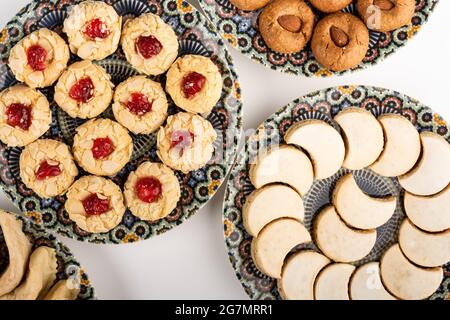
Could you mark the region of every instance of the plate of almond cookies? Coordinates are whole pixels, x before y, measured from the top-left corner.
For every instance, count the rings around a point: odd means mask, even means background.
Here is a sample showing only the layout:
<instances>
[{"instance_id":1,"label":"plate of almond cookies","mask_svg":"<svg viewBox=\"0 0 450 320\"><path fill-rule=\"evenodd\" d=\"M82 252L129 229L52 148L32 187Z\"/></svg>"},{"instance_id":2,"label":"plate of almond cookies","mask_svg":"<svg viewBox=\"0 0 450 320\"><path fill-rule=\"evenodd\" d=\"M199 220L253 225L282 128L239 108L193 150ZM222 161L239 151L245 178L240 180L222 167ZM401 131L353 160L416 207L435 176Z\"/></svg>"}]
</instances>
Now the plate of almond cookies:
<instances>
[{"instance_id":1,"label":"plate of almond cookies","mask_svg":"<svg viewBox=\"0 0 450 320\"><path fill-rule=\"evenodd\" d=\"M445 120L420 102L398 92L380 88L363 86L343 86L314 92L292 102L271 116L249 137L244 149L231 172L224 203L224 233L230 261L244 289L252 299L323 300L399 300L448 299L450 290L450 128Z\"/></svg>"},{"instance_id":2,"label":"plate of almond cookies","mask_svg":"<svg viewBox=\"0 0 450 320\"><path fill-rule=\"evenodd\" d=\"M0 185L7 195L28 218L48 229L78 240L99 243L123 243L139 241L162 233L180 224L200 209L215 193L223 181L233 160L241 128L240 89L231 59L214 27L195 9L184 1L152 1L142 0L74 1L49 0L32 2L18 13L7 25L0 40Z\"/></svg>"},{"instance_id":3,"label":"plate of almond cookies","mask_svg":"<svg viewBox=\"0 0 450 320\"><path fill-rule=\"evenodd\" d=\"M209 19L216 25L219 31L232 46L245 55L271 69L296 75L324 77L370 67L392 54L407 43L421 28L437 4L438 0L307 0L201 0L200 2Z\"/></svg>"}]
</instances>

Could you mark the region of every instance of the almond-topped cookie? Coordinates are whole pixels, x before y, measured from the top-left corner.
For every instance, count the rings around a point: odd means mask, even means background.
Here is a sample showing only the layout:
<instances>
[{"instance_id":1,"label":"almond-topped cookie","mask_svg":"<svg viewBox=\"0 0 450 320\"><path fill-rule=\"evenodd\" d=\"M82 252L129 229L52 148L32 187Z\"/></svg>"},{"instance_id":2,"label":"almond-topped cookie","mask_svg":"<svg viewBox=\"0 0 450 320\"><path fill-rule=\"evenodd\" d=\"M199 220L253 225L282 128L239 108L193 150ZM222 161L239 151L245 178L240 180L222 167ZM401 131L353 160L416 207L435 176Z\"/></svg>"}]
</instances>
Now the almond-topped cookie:
<instances>
[{"instance_id":1,"label":"almond-topped cookie","mask_svg":"<svg viewBox=\"0 0 450 320\"><path fill-rule=\"evenodd\" d=\"M68 16L64 22L64 27L63 31L67 34L69 42L70 50L81 58L88 60L102 60L116 51L119 45L121 35L122 23L122 17L119 16L113 7L102 1L85 1L71 7Z\"/></svg>"},{"instance_id":2,"label":"almond-topped cookie","mask_svg":"<svg viewBox=\"0 0 450 320\"><path fill-rule=\"evenodd\" d=\"M24 184L31 189L42 198L49 198L64 194L74 181L75 177L78 175L78 171L68 146L61 142L49 139L40 139L26 146L21 155L19 164L20 168L20 176Z\"/></svg>"},{"instance_id":3,"label":"almond-topped cookie","mask_svg":"<svg viewBox=\"0 0 450 320\"><path fill-rule=\"evenodd\" d=\"M186 111L193 113L209 113L219 100L221 96L223 82L221 74L218 68L209 58L197 55L187 55L178 58L168 71L167 76L166 89L174 101L176 105Z\"/></svg>"},{"instance_id":4,"label":"almond-topped cookie","mask_svg":"<svg viewBox=\"0 0 450 320\"><path fill-rule=\"evenodd\" d=\"M116 120L132 132L136 134L150 134L156 131L164 122L167 117L168 104L166 95L160 83L151 80L144 76L136 76L128 79L117 86L114 96L114 103L112 107Z\"/></svg>"},{"instance_id":5,"label":"almond-topped cookie","mask_svg":"<svg viewBox=\"0 0 450 320\"><path fill-rule=\"evenodd\" d=\"M65 203L65 208L69 215L69 218L75 222L80 228L88 232L97 233L102 233L107 232L117 226L121 221L126 209L122 192L120 188L115 183L108 179L96 176L84 176L74 183L67 193L67 199Z\"/></svg>"},{"instance_id":6,"label":"almond-topped cookie","mask_svg":"<svg viewBox=\"0 0 450 320\"><path fill-rule=\"evenodd\" d=\"M144 162L133 172L129 176L124 187L124 194L127 206L133 214L143 220L154 221L164 218L168 215L175 209L181 194L179 182L173 171L163 164L148 162Z\"/></svg>"},{"instance_id":7,"label":"almond-topped cookie","mask_svg":"<svg viewBox=\"0 0 450 320\"><path fill-rule=\"evenodd\" d=\"M185 173L199 169L206 165L213 155L214 149L213 144L217 137L216 133L210 122L198 115L187 113L180 113L168 117L166 125L159 130L157 137L157 153L162 162L173 169L181 171Z\"/></svg>"},{"instance_id":8,"label":"almond-topped cookie","mask_svg":"<svg viewBox=\"0 0 450 320\"><path fill-rule=\"evenodd\" d=\"M178 39L173 29L158 16L152 13L148 13L134 19L128 20L123 27L121 44L127 60L135 68L140 72L149 75L158 75L164 73L172 64L178 54Z\"/></svg>"},{"instance_id":9,"label":"almond-topped cookie","mask_svg":"<svg viewBox=\"0 0 450 320\"><path fill-rule=\"evenodd\" d=\"M133 148L133 143L132 139L125 128L118 123L108 119L94 119L89 121L77 128L77 132L74 138L73 151L75 159L83 169L92 174L102 176L113 176L119 172L131 159Z\"/></svg>"},{"instance_id":10,"label":"almond-topped cookie","mask_svg":"<svg viewBox=\"0 0 450 320\"><path fill-rule=\"evenodd\" d=\"M25 83L32 88L40 88L50 86L56 81L67 66L70 56L69 48L63 39L56 33L46 28L42 28L30 34L18 42L11 50L8 64L18 81Z\"/></svg>"},{"instance_id":11,"label":"almond-topped cookie","mask_svg":"<svg viewBox=\"0 0 450 320\"><path fill-rule=\"evenodd\" d=\"M93 118L97 116L107 109L111 102L113 97L113 85L110 79L110 75L101 67L89 61L85 60L70 65L60 78L55 88L55 93L54 98L56 103L66 112L72 117L83 118Z\"/></svg>"},{"instance_id":12,"label":"almond-topped cookie","mask_svg":"<svg viewBox=\"0 0 450 320\"><path fill-rule=\"evenodd\" d=\"M48 100L43 94L25 85L18 84L5 90L0 93L0 140L9 147L24 146L34 141L44 134L49 129L52 118Z\"/></svg>"}]
</instances>

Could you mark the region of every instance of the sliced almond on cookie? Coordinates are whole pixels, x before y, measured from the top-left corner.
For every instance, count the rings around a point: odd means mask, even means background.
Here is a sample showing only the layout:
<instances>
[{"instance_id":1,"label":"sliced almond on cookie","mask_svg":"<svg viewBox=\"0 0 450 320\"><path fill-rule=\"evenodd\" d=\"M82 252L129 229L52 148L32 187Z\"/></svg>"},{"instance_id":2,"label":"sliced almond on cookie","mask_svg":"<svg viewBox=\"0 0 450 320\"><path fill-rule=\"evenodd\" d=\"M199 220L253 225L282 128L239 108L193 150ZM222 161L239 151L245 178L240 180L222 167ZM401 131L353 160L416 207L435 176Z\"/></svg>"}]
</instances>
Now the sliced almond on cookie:
<instances>
[{"instance_id":1,"label":"sliced almond on cookie","mask_svg":"<svg viewBox=\"0 0 450 320\"><path fill-rule=\"evenodd\" d=\"M330 263L329 259L323 255L313 251L300 251L289 258L284 265L281 279L278 280L278 289L283 299L290 300L314 300L314 283L317 276L324 267Z\"/></svg>"},{"instance_id":2,"label":"sliced almond on cookie","mask_svg":"<svg viewBox=\"0 0 450 320\"><path fill-rule=\"evenodd\" d=\"M360 170L370 165L377 160L383 149L384 143L384 137L382 127L373 114L369 110L353 107L351 108L347 108L336 115L334 119L339 125L344 133L344 137L346 150L346 155L343 164L344 167L352 170Z\"/></svg>"},{"instance_id":3,"label":"sliced almond on cookie","mask_svg":"<svg viewBox=\"0 0 450 320\"><path fill-rule=\"evenodd\" d=\"M429 232L440 232L450 228L450 184L441 192L435 195L427 197L414 195L408 192L405 192L404 197L404 205L405 211L409 219L419 228Z\"/></svg>"},{"instance_id":4,"label":"sliced almond on cookie","mask_svg":"<svg viewBox=\"0 0 450 320\"><path fill-rule=\"evenodd\" d=\"M417 265L425 267L435 267L443 265L450 261L450 230L439 233L428 233L421 230L412 224L410 220L405 219L400 227L399 236L399 244L402 251L407 258Z\"/></svg>"},{"instance_id":5,"label":"sliced almond on cookie","mask_svg":"<svg viewBox=\"0 0 450 320\"><path fill-rule=\"evenodd\" d=\"M352 300L398 300L388 292L383 285L381 279L380 275L379 262L371 262L366 264L365 264L356 269L350 280L349 290L350 296Z\"/></svg>"},{"instance_id":6,"label":"sliced almond on cookie","mask_svg":"<svg viewBox=\"0 0 450 320\"><path fill-rule=\"evenodd\" d=\"M257 236L261 229L270 222L279 218L287 217L302 221L304 217L304 207L302 199L298 193L293 189L287 186L279 184L272 184L253 191L247 199L243 208L243 219L244 225L248 233L253 236Z\"/></svg>"},{"instance_id":7,"label":"sliced almond on cookie","mask_svg":"<svg viewBox=\"0 0 450 320\"><path fill-rule=\"evenodd\" d=\"M350 300L349 296L348 287L351 276L355 269L355 266L349 264L339 263L334 263L336 264L331 264L324 268L319 274L316 279L314 288L315 298L317 300Z\"/></svg>"},{"instance_id":8,"label":"sliced almond on cookie","mask_svg":"<svg viewBox=\"0 0 450 320\"><path fill-rule=\"evenodd\" d=\"M385 141L384 149L377 161L369 168L381 176L391 177L403 175L413 168L420 156L421 148L419 133L411 122L406 118L397 114L383 114L378 119L384 129Z\"/></svg>"},{"instance_id":9,"label":"sliced almond on cookie","mask_svg":"<svg viewBox=\"0 0 450 320\"><path fill-rule=\"evenodd\" d=\"M340 219L333 206L328 206L322 210L316 218L314 227L316 243L322 252L331 259L337 262L351 262L359 260L369 254L376 242L376 230L368 230L362 231L353 229L349 227Z\"/></svg>"},{"instance_id":10,"label":"sliced almond on cookie","mask_svg":"<svg viewBox=\"0 0 450 320\"><path fill-rule=\"evenodd\" d=\"M386 251L381 260L380 265L381 275L382 281L388 291L400 299L409 300L414 300L425 299L432 295L439 287L443 279L443 268L421 268L411 263L403 254L398 244L395 244Z\"/></svg>"},{"instance_id":11,"label":"sliced almond on cookie","mask_svg":"<svg viewBox=\"0 0 450 320\"><path fill-rule=\"evenodd\" d=\"M284 145L280 145L279 147L269 151L264 154L257 159L256 163L251 165L249 175L252 183L257 189L267 184L277 182L288 184L296 190L299 194L304 195L307 193L311 186L313 181L313 168L310 160L304 152L292 146Z\"/></svg>"},{"instance_id":12,"label":"sliced almond on cookie","mask_svg":"<svg viewBox=\"0 0 450 320\"><path fill-rule=\"evenodd\" d=\"M430 132L424 132L420 134L422 149L422 154L420 160L412 170L404 175L399 177L399 181L402 187L409 192L418 195L432 195L437 193L444 189L450 182L450 144L440 135Z\"/></svg>"},{"instance_id":13,"label":"sliced almond on cookie","mask_svg":"<svg viewBox=\"0 0 450 320\"><path fill-rule=\"evenodd\" d=\"M279 279L281 276L282 267L285 259L289 252L296 246L305 243L312 241L310 235L302 223L294 219L287 218L283 218L272 222L263 228L257 237L253 238L251 248L253 261L259 270L270 277Z\"/></svg>"},{"instance_id":14,"label":"sliced almond on cookie","mask_svg":"<svg viewBox=\"0 0 450 320\"><path fill-rule=\"evenodd\" d=\"M313 163L315 179L324 179L333 175L341 168L345 155L345 148L343 140L338 131L324 121L312 119L299 122L293 125L287 132L284 138L287 143L296 145L306 150Z\"/></svg>"},{"instance_id":15,"label":"sliced almond on cookie","mask_svg":"<svg viewBox=\"0 0 450 320\"><path fill-rule=\"evenodd\" d=\"M358 229L374 229L386 223L391 218L395 211L396 207L396 197L376 198L369 196L362 191L357 184L352 174L348 174L339 179L333 192L332 202L341 218L349 225Z\"/></svg>"}]
</instances>

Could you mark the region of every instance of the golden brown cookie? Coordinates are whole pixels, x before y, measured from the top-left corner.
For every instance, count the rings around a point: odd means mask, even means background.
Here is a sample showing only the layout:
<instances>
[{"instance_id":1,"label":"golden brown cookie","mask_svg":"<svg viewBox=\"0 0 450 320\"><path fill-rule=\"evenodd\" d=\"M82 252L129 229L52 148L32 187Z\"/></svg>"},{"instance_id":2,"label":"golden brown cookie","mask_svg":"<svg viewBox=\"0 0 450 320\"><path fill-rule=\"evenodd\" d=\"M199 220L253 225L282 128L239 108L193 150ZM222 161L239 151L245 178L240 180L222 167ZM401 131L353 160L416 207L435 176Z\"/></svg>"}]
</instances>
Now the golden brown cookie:
<instances>
[{"instance_id":1,"label":"golden brown cookie","mask_svg":"<svg viewBox=\"0 0 450 320\"><path fill-rule=\"evenodd\" d=\"M353 0L309 0L310 3L317 9L323 12L327 13L331 13L339 11L348 6L352 1Z\"/></svg>"},{"instance_id":2,"label":"golden brown cookie","mask_svg":"<svg viewBox=\"0 0 450 320\"><path fill-rule=\"evenodd\" d=\"M356 6L359 13L369 29L384 32L392 31L410 23L415 11L415 0L358 0Z\"/></svg>"},{"instance_id":3,"label":"golden brown cookie","mask_svg":"<svg viewBox=\"0 0 450 320\"><path fill-rule=\"evenodd\" d=\"M275 0L265 7L259 18L259 27L261 35L268 46L273 50L282 53L292 53L301 51L310 39L314 28L315 20L315 16L311 8L303 0Z\"/></svg>"},{"instance_id":4,"label":"golden brown cookie","mask_svg":"<svg viewBox=\"0 0 450 320\"><path fill-rule=\"evenodd\" d=\"M351 14L345 13L337 13L327 16L318 23L313 34L311 46L314 56L322 65L331 70L336 71L342 71L356 67L364 58L367 52L369 44L369 33L367 28L361 20Z\"/></svg>"},{"instance_id":5,"label":"golden brown cookie","mask_svg":"<svg viewBox=\"0 0 450 320\"><path fill-rule=\"evenodd\" d=\"M264 7L270 0L230 0L231 3L239 9L243 10L248 11L256 10Z\"/></svg>"}]
</instances>

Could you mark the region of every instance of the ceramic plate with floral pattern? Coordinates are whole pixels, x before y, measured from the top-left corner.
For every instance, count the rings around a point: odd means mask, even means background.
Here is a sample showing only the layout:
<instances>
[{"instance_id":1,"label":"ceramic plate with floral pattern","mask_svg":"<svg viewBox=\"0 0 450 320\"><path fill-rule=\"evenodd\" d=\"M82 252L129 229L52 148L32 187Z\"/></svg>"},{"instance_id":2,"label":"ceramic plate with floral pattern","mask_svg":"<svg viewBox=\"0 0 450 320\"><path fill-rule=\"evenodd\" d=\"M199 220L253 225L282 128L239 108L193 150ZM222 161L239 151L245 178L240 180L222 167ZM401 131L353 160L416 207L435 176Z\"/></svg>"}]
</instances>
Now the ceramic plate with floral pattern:
<instances>
[{"instance_id":1,"label":"ceramic plate with floral pattern","mask_svg":"<svg viewBox=\"0 0 450 320\"><path fill-rule=\"evenodd\" d=\"M238 9L228 0L199 0L207 16L217 27L219 31L230 44L245 55L269 68L280 71L297 75L326 77L335 74L340 74L366 68L376 64L402 47L418 32L426 21L438 2L438 0L416 0L416 11L410 24L394 31L385 33L370 31L370 42L369 49L364 60L357 68L341 72L332 72L320 65L314 57L309 44L303 51L292 54L280 54L268 48L261 36L258 29L258 18L262 9L255 11L243 11ZM351 4L342 11L352 13L356 13L355 4ZM314 12L320 17L319 11Z\"/></svg>"},{"instance_id":2,"label":"ceramic plate with floral pattern","mask_svg":"<svg viewBox=\"0 0 450 320\"><path fill-rule=\"evenodd\" d=\"M251 255L251 237L243 227L242 209L247 197L254 189L249 177L249 166L260 150L264 150L270 145L283 143L283 136L292 124L298 121L309 119L321 119L336 127L333 117L343 109L357 106L369 110L376 116L386 113L400 114L409 119L419 132L431 131L441 135L450 143L450 128L443 118L416 100L397 92L380 88L359 86L346 86L318 91L307 95L288 104L266 120L248 140L245 145L245 152L241 152L231 172L225 197L223 218L225 239L230 260L237 276L248 295L253 299L280 299L275 279L266 276L255 267ZM351 171L343 168L331 177L323 180L315 180L311 188L303 198L305 209L304 225L312 232L312 221L321 208L330 203L330 194L338 179ZM405 216L401 199L397 205L395 213L387 223L377 229L377 240L373 249L366 257L354 263L357 266L372 261L377 261L390 245L397 242L397 233L401 222ZM367 194L380 197L394 194L402 199L403 193L397 178L387 178L379 176L369 169L352 171L358 184ZM445 278L438 291L433 294L430 299L450 299L450 262L445 267ZM311 243L306 248L318 251L317 247Z\"/></svg>"},{"instance_id":3,"label":"ceramic plate with floral pattern","mask_svg":"<svg viewBox=\"0 0 450 320\"><path fill-rule=\"evenodd\" d=\"M240 90L233 64L221 38L212 24L198 11L186 2L181 0L106 0L122 17L128 18L150 12L158 15L174 29L179 39L180 54L196 54L206 56L213 60L218 66L223 78L222 97L207 118L212 124L218 135L212 160L203 168L188 174L176 173L181 186L181 198L176 209L166 218L152 223L140 220L127 211L119 225L108 233L94 234L83 231L70 219L64 208L65 196L42 200L24 185L19 176L19 159L22 148L8 148L0 143L0 184L6 194L27 217L48 229L78 240L99 243L127 243L149 238L162 233L180 224L199 210L215 193L223 181L234 158L241 129L241 111ZM17 14L7 25L0 36L0 91L15 84L15 79L6 63L8 59L10 49L27 34L44 27L60 32L69 7L82 0L34 0ZM42 89L51 103L53 119L51 127L44 137L60 140L72 146L75 129L85 121L70 117L53 103L53 95L54 87ZM131 162L112 179L122 187L129 173L144 161L159 161L156 152L156 134L151 135L133 135L134 149ZM116 85L137 73L126 61L123 53L120 48L115 54L97 63L105 68ZM180 112L169 98L169 114ZM112 118L112 112L110 107L102 116ZM155 80L165 82L164 75ZM77 58L72 56L71 63Z\"/></svg>"},{"instance_id":4,"label":"ceramic plate with floral pattern","mask_svg":"<svg viewBox=\"0 0 450 320\"><path fill-rule=\"evenodd\" d=\"M47 246L56 250L57 262L57 280L71 280L71 283L78 285L80 290L77 299L80 300L89 300L96 299L93 286L92 287L88 276L68 248L40 226L31 221L16 214L16 218L22 221L23 225L22 230L29 238L33 245L32 249L33 251L40 246ZM8 256L6 242L5 244L2 231L0 227L0 274L8 264Z\"/></svg>"}]
</instances>

